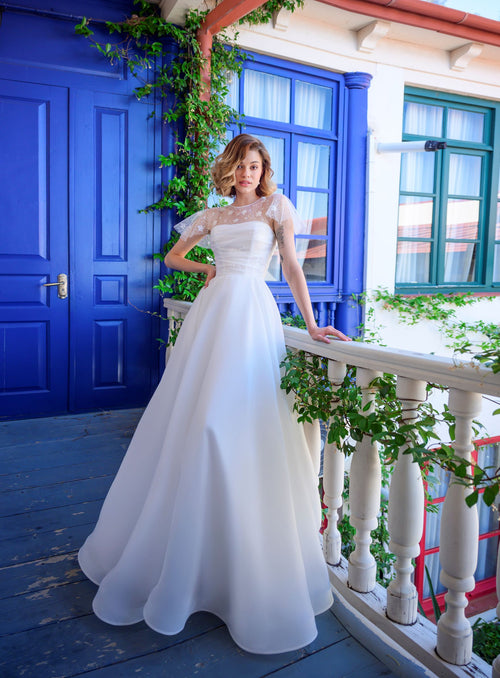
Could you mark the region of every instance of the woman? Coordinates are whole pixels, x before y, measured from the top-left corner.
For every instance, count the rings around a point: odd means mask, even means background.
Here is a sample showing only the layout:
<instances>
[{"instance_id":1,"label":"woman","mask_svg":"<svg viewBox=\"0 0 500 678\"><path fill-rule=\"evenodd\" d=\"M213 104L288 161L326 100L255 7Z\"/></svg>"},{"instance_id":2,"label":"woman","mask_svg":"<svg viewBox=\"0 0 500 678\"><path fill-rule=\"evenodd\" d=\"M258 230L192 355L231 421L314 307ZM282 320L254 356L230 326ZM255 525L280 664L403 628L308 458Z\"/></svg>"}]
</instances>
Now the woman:
<instances>
[{"instance_id":1,"label":"woman","mask_svg":"<svg viewBox=\"0 0 500 678\"><path fill-rule=\"evenodd\" d=\"M247 651L266 654L292 650L311 643L317 634L314 616L329 608L333 600L318 537L320 510L317 482L302 430L280 385L279 364L285 350L279 313L265 281L265 273L277 241L282 268L311 335L315 340L329 342L328 334L344 340L349 339L332 327L319 328L315 321L304 275L294 252L294 227L301 223L289 199L275 192L268 152L259 140L243 133L231 141L215 163L212 177L219 193L236 197L232 205L200 211L180 224L181 237L164 259L168 267L206 274L206 282L185 319L161 381L140 422L104 504L96 527L79 552L79 562L86 575L100 586L92 606L99 617L110 624L128 624L142 620L162 634L180 633L191 613L204 610L220 616L237 644ZM191 248L209 235L217 266L194 262L184 258Z\"/></svg>"}]
</instances>

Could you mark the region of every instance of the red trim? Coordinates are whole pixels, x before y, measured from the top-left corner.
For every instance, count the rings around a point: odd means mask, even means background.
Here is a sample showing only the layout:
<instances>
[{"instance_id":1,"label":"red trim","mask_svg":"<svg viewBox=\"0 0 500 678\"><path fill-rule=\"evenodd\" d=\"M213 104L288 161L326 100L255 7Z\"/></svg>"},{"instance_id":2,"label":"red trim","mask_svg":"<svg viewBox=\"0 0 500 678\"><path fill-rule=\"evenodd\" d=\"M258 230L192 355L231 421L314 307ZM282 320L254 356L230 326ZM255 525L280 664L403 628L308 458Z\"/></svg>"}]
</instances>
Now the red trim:
<instances>
[{"instance_id":1,"label":"red trim","mask_svg":"<svg viewBox=\"0 0 500 678\"><path fill-rule=\"evenodd\" d=\"M242 18L252 11L264 4L266 0L223 0L212 11L207 14L203 23L198 31L197 36L201 51L206 60L204 65L201 70L201 77L203 85L203 90L200 98L205 101L209 100L211 87L210 65L210 61L213 36L221 30Z\"/></svg>"},{"instance_id":2,"label":"red trim","mask_svg":"<svg viewBox=\"0 0 500 678\"><path fill-rule=\"evenodd\" d=\"M379 19L396 22L463 38L470 41L500 46L500 22L496 21L458 10L433 4L422 0L317 0L324 4Z\"/></svg>"}]
</instances>

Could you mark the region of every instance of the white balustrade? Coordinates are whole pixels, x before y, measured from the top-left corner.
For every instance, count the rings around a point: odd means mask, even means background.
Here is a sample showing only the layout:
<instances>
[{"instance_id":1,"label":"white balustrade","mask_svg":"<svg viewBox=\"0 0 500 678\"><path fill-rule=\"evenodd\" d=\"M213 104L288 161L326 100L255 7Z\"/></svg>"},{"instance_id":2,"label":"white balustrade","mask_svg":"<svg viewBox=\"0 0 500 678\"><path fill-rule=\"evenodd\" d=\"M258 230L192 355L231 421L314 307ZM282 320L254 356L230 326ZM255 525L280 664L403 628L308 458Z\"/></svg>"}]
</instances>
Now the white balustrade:
<instances>
[{"instance_id":1,"label":"white balustrade","mask_svg":"<svg viewBox=\"0 0 500 678\"><path fill-rule=\"evenodd\" d=\"M365 593L370 591L375 587L376 579L376 562L370 551L370 545L372 541L370 533L377 527L380 508L381 478L381 467L377 444L372 442L370 436L364 435L361 441L356 444L356 449L351 463L349 489L350 521L356 530L354 538L355 548L349 558L348 580L350 587L357 591ZM361 388L363 413L367 416L373 411L376 387L371 386L371 382L381 375L379 372L363 368L357 368L356 384Z\"/></svg>"},{"instance_id":2,"label":"white balustrade","mask_svg":"<svg viewBox=\"0 0 500 678\"><path fill-rule=\"evenodd\" d=\"M440 657L453 664L462 665L471 661L473 634L470 624L465 615L465 609L468 603L466 593L475 588L474 574L477 564L479 530L477 506L468 507L465 498L472 490L457 482L453 482L453 476L444 501L440 527L440 543L441 583L449 589L445 597L446 611L438 620L437 643L437 651ZM453 445L456 455L471 462L473 433L472 421L481 411L481 395L452 388L449 395L449 408L456 419Z\"/></svg>"},{"instance_id":3,"label":"white balustrade","mask_svg":"<svg viewBox=\"0 0 500 678\"><path fill-rule=\"evenodd\" d=\"M472 630L464 612L467 604L466 593L474 588L474 575L477 559L478 535L477 509L466 505L465 498L470 490L456 482L450 484L443 507L440 544L441 580L448 590L446 596L447 610L440 618L437 629L429 622L423 624L416 612L417 599L412 577L411 559L417 555L423 516L423 491L420 470L403 446L394 469L389 496L390 549L396 556L394 580L387 591L375 587L376 563L370 551L370 531L376 527L379 509L381 477L377 447L366 436L357 446L351 462L349 499L352 523L356 530L356 547L349 560L347 574L345 562L341 557L341 541L337 526L339 509L342 505L344 457L335 445L325 445L323 483L328 522L323 539L325 559L330 565L330 575L339 593L365 618L367 628L375 627L407 652L436 676L473 676L481 678L491 675L491 668L472 654ZM334 341L329 344L314 342L305 331L291 327L284 327L286 345L293 350L301 350L327 359L333 398L345 375L346 365L356 366L364 404L369 404L368 415L375 392L369 383L382 372L398 375L397 396L403 404L403 419L407 424L416 419L418 404L425 399L425 380L450 388L449 406L456 419L454 448L457 455L469 460L472 447L472 419L479 414L482 394L500 397L500 376L481 366L458 363L451 359L359 343ZM165 303L172 327L189 311L190 303L166 299ZM317 455L319 428L315 425L305 428L310 448ZM500 655L494 662L493 678L500 678ZM500 601L500 559L497 568L497 594ZM500 602L496 611L500 616Z\"/></svg>"},{"instance_id":4,"label":"white balustrade","mask_svg":"<svg viewBox=\"0 0 500 678\"><path fill-rule=\"evenodd\" d=\"M419 465L413 461L411 453L403 454L409 445L403 445L393 471L390 488L388 518L388 526L390 537L389 549L396 555L395 571L397 575L389 585L387 595L387 614L390 619L401 624L414 624L417 620L418 599L417 590L411 579L413 571L412 559L420 554L420 541L423 529L424 505L424 492L422 476ZM417 409L419 404L426 399L426 383L399 376L397 380L396 394L401 401L403 409L402 419L404 424L409 424L417 418Z\"/></svg>"},{"instance_id":5,"label":"white balustrade","mask_svg":"<svg viewBox=\"0 0 500 678\"><path fill-rule=\"evenodd\" d=\"M343 452L339 450L336 443L330 444L326 442L324 450L323 469L323 484L324 496L323 501L327 508L326 516L327 524L323 534L323 551L326 562L332 565L339 565L341 558L341 536L338 529L339 511L343 504L344 472L345 461ZM335 394L344 379L346 372L346 364L329 360L328 365L328 375L332 388L332 401L335 401Z\"/></svg>"}]
</instances>

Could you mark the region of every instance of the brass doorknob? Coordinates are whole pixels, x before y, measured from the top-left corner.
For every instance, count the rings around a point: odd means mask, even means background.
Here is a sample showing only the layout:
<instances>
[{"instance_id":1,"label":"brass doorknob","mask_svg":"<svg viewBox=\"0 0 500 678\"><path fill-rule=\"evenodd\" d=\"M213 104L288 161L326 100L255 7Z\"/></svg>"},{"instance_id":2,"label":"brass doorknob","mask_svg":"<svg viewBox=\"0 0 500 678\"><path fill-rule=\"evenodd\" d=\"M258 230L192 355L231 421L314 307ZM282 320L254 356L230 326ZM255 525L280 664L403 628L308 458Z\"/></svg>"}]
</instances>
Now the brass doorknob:
<instances>
[{"instance_id":1,"label":"brass doorknob","mask_svg":"<svg viewBox=\"0 0 500 678\"><path fill-rule=\"evenodd\" d=\"M57 278L57 282L51 283L46 283L42 285L46 287L51 286L58 286L58 296L61 300L67 298L68 294L67 275L62 273L63 274L58 274Z\"/></svg>"}]
</instances>

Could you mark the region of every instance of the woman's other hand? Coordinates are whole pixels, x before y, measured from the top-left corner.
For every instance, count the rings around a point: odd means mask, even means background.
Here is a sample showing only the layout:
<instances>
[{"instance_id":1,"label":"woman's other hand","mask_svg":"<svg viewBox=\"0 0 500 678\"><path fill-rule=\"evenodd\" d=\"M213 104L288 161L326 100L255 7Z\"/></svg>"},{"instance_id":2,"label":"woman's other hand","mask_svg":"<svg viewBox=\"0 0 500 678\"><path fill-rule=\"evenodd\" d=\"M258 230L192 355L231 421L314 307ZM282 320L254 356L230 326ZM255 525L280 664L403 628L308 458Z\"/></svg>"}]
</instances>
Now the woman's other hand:
<instances>
[{"instance_id":1,"label":"woman's other hand","mask_svg":"<svg viewBox=\"0 0 500 678\"><path fill-rule=\"evenodd\" d=\"M216 273L216 267L211 265L207 272L207 274L206 279L204 284L204 288L208 287L209 284L211 280L215 277Z\"/></svg>"}]
</instances>

